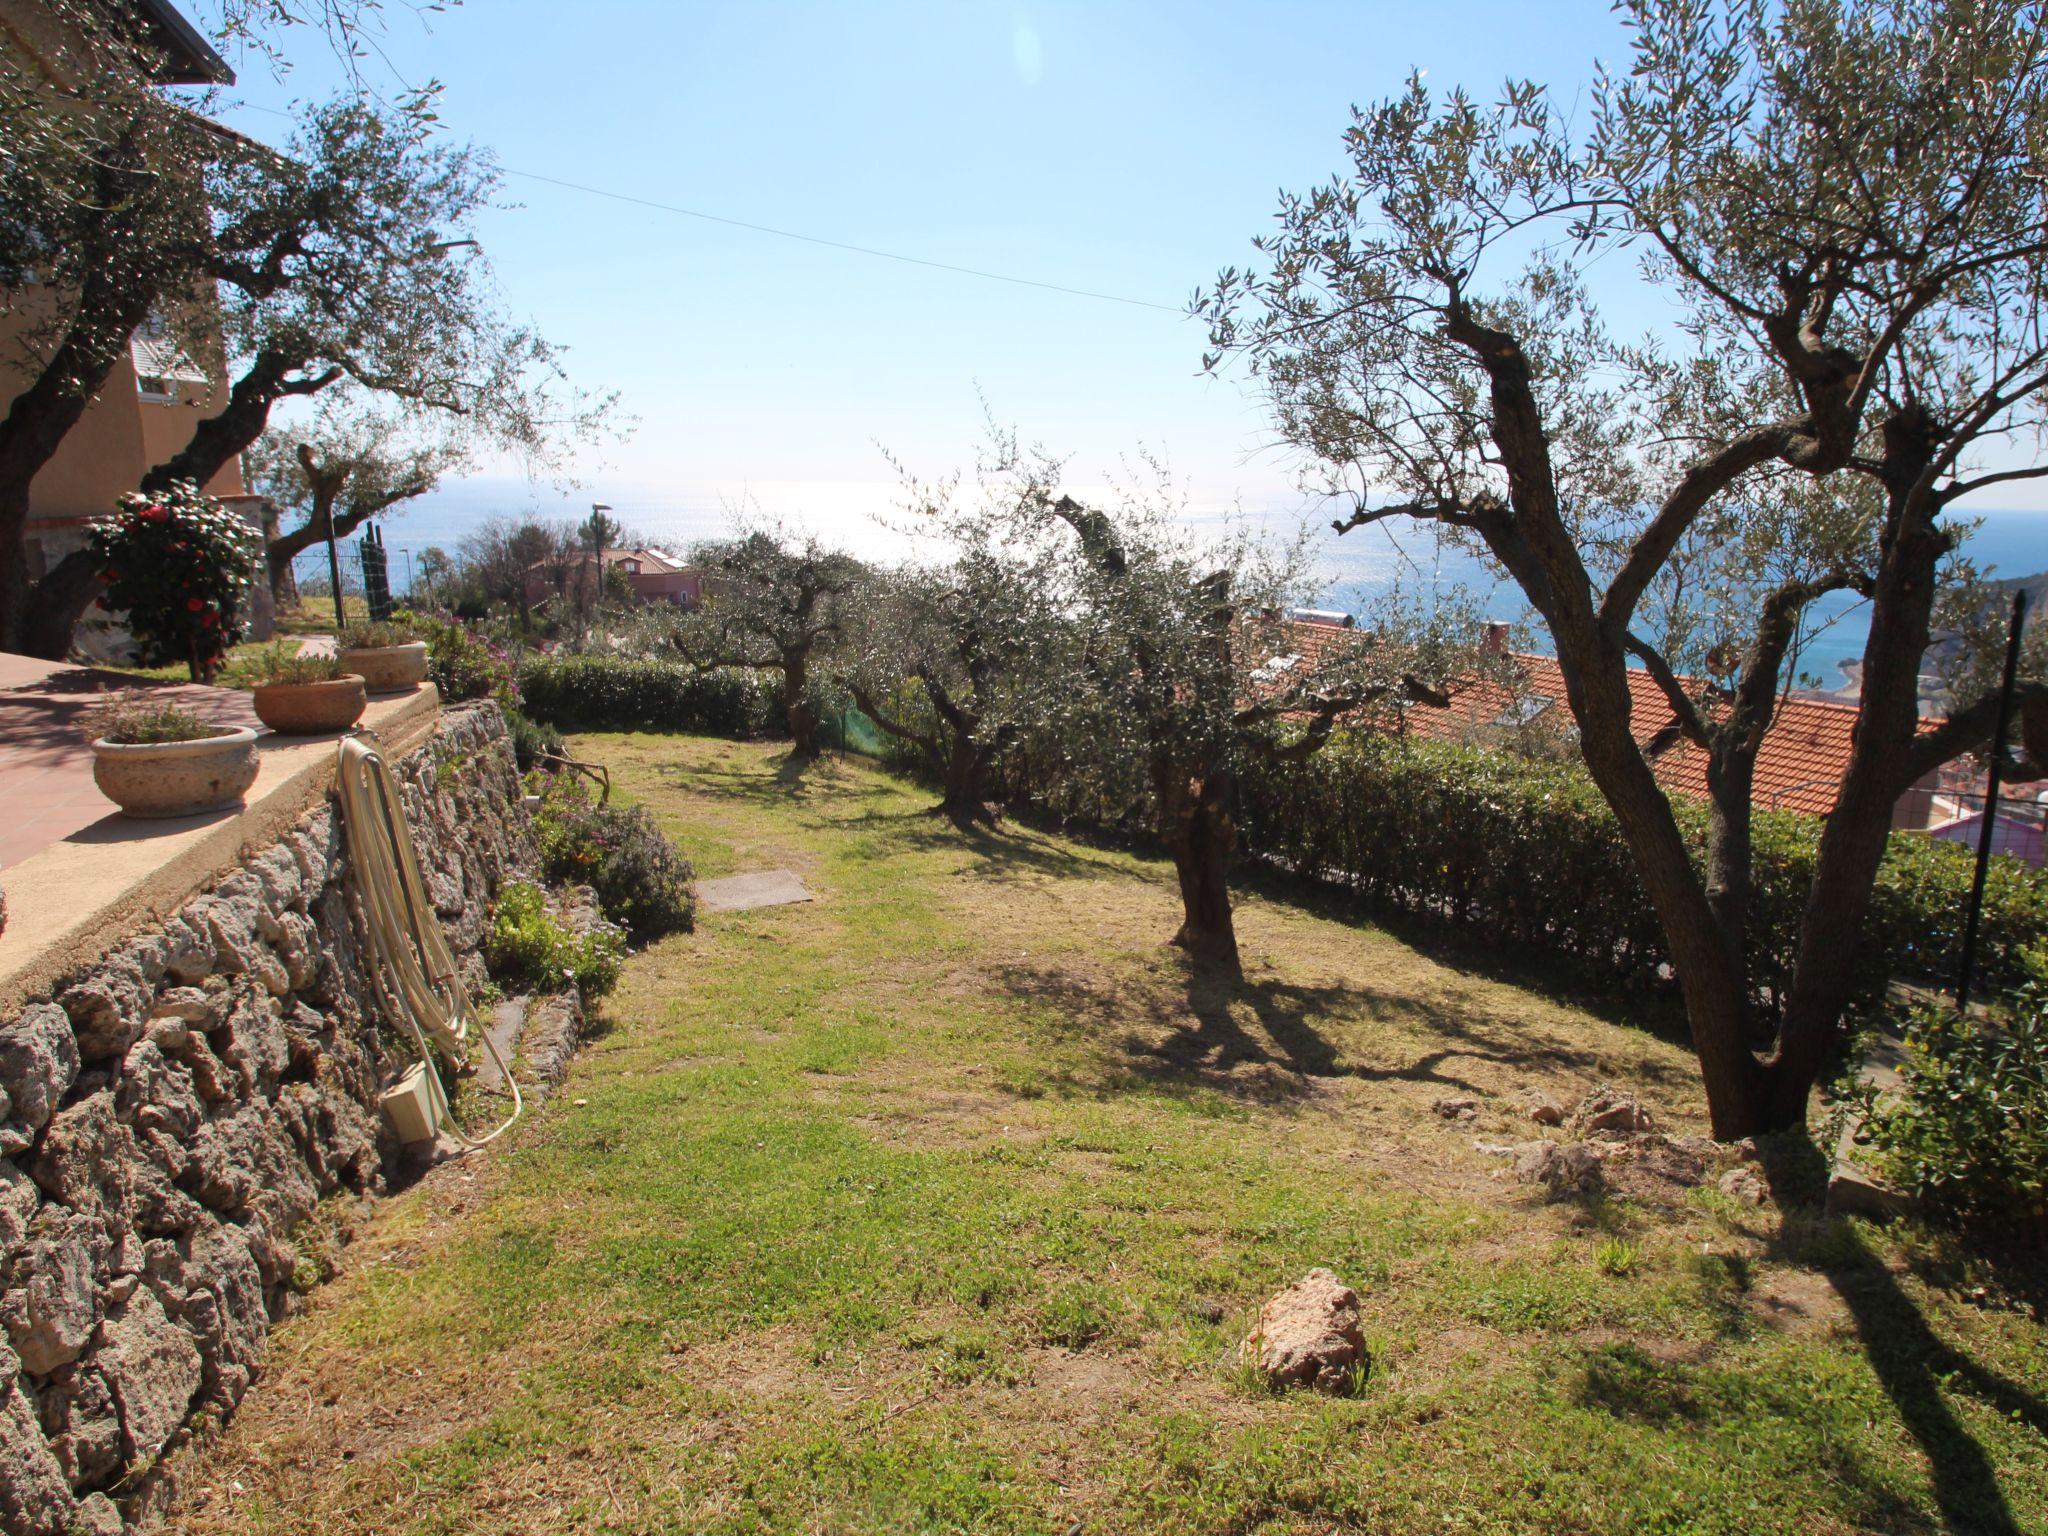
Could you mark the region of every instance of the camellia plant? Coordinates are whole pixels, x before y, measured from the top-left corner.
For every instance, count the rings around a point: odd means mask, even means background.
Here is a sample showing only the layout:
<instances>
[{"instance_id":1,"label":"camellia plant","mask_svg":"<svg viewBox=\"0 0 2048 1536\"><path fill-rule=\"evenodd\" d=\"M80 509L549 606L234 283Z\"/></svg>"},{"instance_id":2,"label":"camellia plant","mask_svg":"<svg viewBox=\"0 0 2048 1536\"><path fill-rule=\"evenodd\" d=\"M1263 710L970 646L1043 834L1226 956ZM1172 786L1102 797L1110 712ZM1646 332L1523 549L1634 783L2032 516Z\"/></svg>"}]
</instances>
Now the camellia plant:
<instances>
[{"instance_id":1,"label":"camellia plant","mask_svg":"<svg viewBox=\"0 0 2048 1536\"><path fill-rule=\"evenodd\" d=\"M227 652L247 631L246 599L252 587L258 541L254 530L191 482L181 480L159 494L126 494L114 516L92 526L88 536L108 590L100 603L109 610L125 610L144 665L185 662L194 681L211 681Z\"/></svg>"}]
</instances>

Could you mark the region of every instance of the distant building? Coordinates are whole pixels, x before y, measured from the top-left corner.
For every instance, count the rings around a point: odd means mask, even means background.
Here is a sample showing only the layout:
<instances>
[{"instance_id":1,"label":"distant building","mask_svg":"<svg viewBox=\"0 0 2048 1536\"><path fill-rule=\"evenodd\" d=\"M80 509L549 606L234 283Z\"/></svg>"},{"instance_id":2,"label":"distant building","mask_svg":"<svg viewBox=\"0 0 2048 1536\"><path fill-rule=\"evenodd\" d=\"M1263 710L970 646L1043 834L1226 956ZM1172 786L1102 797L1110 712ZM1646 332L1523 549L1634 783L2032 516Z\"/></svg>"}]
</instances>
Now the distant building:
<instances>
[{"instance_id":1,"label":"distant building","mask_svg":"<svg viewBox=\"0 0 2048 1536\"><path fill-rule=\"evenodd\" d=\"M607 548L602 558L606 572L624 576L636 600L646 602L668 602L687 609L697 607L704 598L703 574L662 552L646 548ZM538 606L559 595L580 592L590 585L596 568L595 555L585 550L563 560L538 562L528 568L526 580L528 602Z\"/></svg>"}]
</instances>

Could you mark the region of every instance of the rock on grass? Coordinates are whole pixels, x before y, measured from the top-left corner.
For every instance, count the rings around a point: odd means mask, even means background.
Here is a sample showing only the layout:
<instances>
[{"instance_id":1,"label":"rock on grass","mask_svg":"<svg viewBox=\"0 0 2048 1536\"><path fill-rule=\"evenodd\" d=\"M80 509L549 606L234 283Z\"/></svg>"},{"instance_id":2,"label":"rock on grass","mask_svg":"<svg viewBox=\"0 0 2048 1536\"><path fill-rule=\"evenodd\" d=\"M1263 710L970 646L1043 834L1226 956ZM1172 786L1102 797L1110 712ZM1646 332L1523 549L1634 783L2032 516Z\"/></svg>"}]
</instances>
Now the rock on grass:
<instances>
[{"instance_id":1,"label":"rock on grass","mask_svg":"<svg viewBox=\"0 0 2048 1536\"><path fill-rule=\"evenodd\" d=\"M1258 1324L1243 1346L1243 1355L1273 1387L1308 1386L1327 1391L1341 1390L1368 1358L1361 1328L1357 1293L1326 1268L1317 1268L1267 1301L1261 1311Z\"/></svg>"}]
</instances>

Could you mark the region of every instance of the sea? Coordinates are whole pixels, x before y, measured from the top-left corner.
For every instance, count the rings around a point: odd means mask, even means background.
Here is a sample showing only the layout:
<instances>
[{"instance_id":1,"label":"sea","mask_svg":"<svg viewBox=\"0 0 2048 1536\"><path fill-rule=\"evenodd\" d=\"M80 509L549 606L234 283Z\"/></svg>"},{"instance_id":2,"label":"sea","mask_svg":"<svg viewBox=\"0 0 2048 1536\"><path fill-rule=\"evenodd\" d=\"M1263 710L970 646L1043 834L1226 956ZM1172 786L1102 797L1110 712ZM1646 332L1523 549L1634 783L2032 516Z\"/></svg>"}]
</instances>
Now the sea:
<instances>
[{"instance_id":1,"label":"sea","mask_svg":"<svg viewBox=\"0 0 2048 1536\"><path fill-rule=\"evenodd\" d=\"M678 554L730 532L742 503L869 560L892 564L917 552L897 505L896 486L872 483L764 483L740 489L604 482L568 493L515 478L478 477L446 486L382 524L395 590L407 590L421 552L432 546L454 553L482 521L494 516L578 519L601 499L637 541ZM1282 545L1304 534L1303 605L1364 616L1397 588L1409 602L1429 603L1457 593L1488 618L1517 624L1517 642L1540 651L1548 645L1519 591L1472 552L1440 547L1427 528L1389 523L1336 535L1327 504L1294 498L1226 509L1193 508L1185 515L1198 537L1219 537L1235 527ZM1976 523L1962 549L1987 575L2020 579L2048 572L2048 510L1971 510ZM1798 683L1804 687L1830 692L1848 680L1842 664L1859 660L1868 631L1868 603L1852 594L1834 594L1816 604L1810 634L1800 651ZM324 575L324 553L310 550L302 562L302 576Z\"/></svg>"}]
</instances>

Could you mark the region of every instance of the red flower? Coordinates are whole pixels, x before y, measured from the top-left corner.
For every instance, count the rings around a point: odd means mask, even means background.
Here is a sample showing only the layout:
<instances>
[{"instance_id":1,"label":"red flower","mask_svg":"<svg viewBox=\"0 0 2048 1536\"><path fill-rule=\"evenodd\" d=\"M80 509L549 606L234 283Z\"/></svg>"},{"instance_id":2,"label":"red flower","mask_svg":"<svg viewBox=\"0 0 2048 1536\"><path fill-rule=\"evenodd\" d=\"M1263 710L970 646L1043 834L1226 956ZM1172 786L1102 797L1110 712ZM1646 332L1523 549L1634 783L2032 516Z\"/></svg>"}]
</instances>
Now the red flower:
<instances>
[{"instance_id":1,"label":"red flower","mask_svg":"<svg viewBox=\"0 0 2048 1536\"><path fill-rule=\"evenodd\" d=\"M218 621L218 616L213 612L209 610L201 618L202 628L209 629L213 628Z\"/></svg>"},{"instance_id":2,"label":"red flower","mask_svg":"<svg viewBox=\"0 0 2048 1536\"><path fill-rule=\"evenodd\" d=\"M201 599L194 597L187 600L186 606L189 611L196 612L200 612L206 606Z\"/></svg>"}]
</instances>

